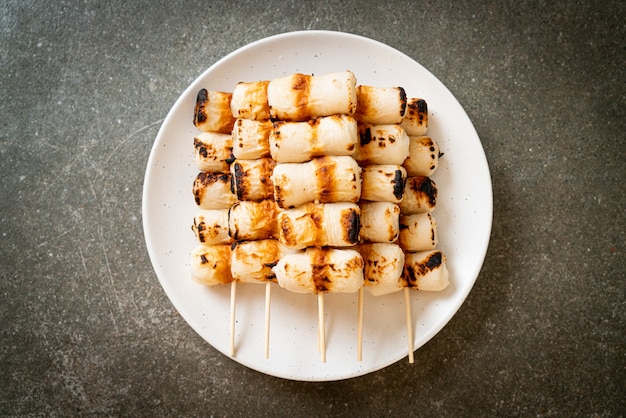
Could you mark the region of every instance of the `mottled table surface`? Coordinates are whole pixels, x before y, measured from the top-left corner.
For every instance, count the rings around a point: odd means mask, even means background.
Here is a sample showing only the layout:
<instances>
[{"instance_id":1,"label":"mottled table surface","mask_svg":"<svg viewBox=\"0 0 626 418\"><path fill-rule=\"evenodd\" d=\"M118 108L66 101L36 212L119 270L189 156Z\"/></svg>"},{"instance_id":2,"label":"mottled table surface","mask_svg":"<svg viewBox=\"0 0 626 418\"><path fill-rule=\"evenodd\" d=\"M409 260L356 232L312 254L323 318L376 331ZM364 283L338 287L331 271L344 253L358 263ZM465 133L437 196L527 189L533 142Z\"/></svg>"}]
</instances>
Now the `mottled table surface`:
<instances>
[{"instance_id":1,"label":"mottled table surface","mask_svg":"<svg viewBox=\"0 0 626 418\"><path fill-rule=\"evenodd\" d=\"M8 1L0 3L0 176L0 416L50 415L217 416L620 416L626 413L625 257L626 101L625 2L459 2L361 1L283 2L89 1L38 2ZM159 283L148 257L142 227L141 196L148 155L160 126L175 100L198 75L227 53L265 36L307 28L350 32L381 41L409 55L438 77L461 102L480 136L492 174L494 209L492 235L484 266L469 297L446 327L416 352L413 366L404 359L379 371L353 379L323 383L297 382L264 375L227 358L200 338L178 314Z\"/></svg>"}]
</instances>

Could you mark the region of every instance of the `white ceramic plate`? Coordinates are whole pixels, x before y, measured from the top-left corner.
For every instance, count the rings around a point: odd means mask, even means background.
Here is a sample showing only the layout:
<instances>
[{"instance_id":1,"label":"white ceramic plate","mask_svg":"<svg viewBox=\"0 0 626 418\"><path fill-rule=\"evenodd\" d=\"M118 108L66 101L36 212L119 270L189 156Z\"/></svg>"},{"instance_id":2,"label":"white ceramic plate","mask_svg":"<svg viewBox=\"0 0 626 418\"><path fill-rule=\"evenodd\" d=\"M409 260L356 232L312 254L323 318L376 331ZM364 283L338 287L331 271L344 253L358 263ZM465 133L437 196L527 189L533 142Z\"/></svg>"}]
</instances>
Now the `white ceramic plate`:
<instances>
[{"instance_id":1,"label":"white ceramic plate","mask_svg":"<svg viewBox=\"0 0 626 418\"><path fill-rule=\"evenodd\" d=\"M198 172L193 163L193 138L198 132L191 121L198 89L232 91L237 82L270 79L298 72L320 75L350 69L356 74L358 84L405 87L408 97L424 97L429 107L429 135L437 141L444 155L433 177L439 189L438 203L434 214L438 223L439 248L447 255L451 284L444 292L410 292L415 350L429 341L454 315L469 293L479 273L487 250L492 221L492 195L490 174L483 149L474 127L459 103L438 79L408 56L386 45L360 36L331 31L304 31L282 34L251 43L218 61L193 82L176 102L163 123L150 154L143 191L143 224L148 251L160 283L176 308L193 329L220 352L229 355L230 286L204 287L192 281L189 272L189 253L196 244L190 226L197 208L190 189ZM272 285L270 354L267 360L264 355L264 285L238 285L236 312L236 352L234 360L255 370L278 377L308 381L323 381L345 379L378 370L407 356L405 310L402 292L374 298L365 291L362 361L357 361L357 294L327 294L325 298L327 362L321 363L317 339L317 298L313 295L292 294Z\"/></svg>"}]
</instances>

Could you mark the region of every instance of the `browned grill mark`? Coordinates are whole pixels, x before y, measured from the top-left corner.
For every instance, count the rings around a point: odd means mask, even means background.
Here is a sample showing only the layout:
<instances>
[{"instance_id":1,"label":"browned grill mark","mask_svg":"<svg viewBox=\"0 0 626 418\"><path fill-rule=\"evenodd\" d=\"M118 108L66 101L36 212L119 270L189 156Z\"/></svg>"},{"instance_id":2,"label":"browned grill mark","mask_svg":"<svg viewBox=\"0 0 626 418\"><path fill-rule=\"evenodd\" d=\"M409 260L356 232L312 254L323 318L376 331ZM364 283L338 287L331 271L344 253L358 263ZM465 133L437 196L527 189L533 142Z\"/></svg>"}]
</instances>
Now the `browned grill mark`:
<instances>
[{"instance_id":1,"label":"browned grill mark","mask_svg":"<svg viewBox=\"0 0 626 418\"><path fill-rule=\"evenodd\" d=\"M357 88L357 100L356 109L357 117L361 115L366 117L369 116L375 116L377 111L376 97L378 89L372 86L359 85ZM402 118L406 112L407 98L404 88L400 87L394 87L389 89L395 90L398 96L398 113L400 118Z\"/></svg>"},{"instance_id":2,"label":"browned grill mark","mask_svg":"<svg viewBox=\"0 0 626 418\"><path fill-rule=\"evenodd\" d=\"M310 148L312 156L315 157L321 156L325 153L324 149L320 146L319 142L318 129L320 120L319 118L315 118L307 121L310 128L309 133L310 135L308 144Z\"/></svg>"},{"instance_id":3,"label":"browned grill mark","mask_svg":"<svg viewBox=\"0 0 626 418\"><path fill-rule=\"evenodd\" d=\"M281 208L284 207L284 192L282 188L278 184L274 184L274 199L276 202Z\"/></svg>"},{"instance_id":4,"label":"browned grill mark","mask_svg":"<svg viewBox=\"0 0 626 418\"><path fill-rule=\"evenodd\" d=\"M364 268L364 262L362 257L354 257L349 260L346 265L346 270L351 271L353 272ZM335 267L331 265L331 267L333 267L334 268Z\"/></svg>"},{"instance_id":5,"label":"browned grill mark","mask_svg":"<svg viewBox=\"0 0 626 418\"><path fill-rule=\"evenodd\" d=\"M233 241L239 241L239 230L238 226L235 222L234 211L238 209L237 208L240 203L236 202L229 210L228 214L229 222L229 234ZM234 242L230 248L234 249L236 244ZM230 221L232 217L233 221ZM231 225L231 223L233 224L235 225Z\"/></svg>"},{"instance_id":6,"label":"browned grill mark","mask_svg":"<svg viewBox=\"0 0 626 418\"><path fill-rule=\"evenodd\" d=\"M394 227L393 218L399 216L399 208L396 206L394 206L394 209L389 208L385 209L384 216L386 221L388 225L388 233L387 237L388 241L395 241L398 237L399 233Z\"/></svg>"},{"instance_id":7,"label":"browned grill mark","mask_svg":"<svg viewBox=\"0 0 626 418\"><path fill-rule=\"evenodd\" d=\"M369 126L365 125L359 125L358 127L358 131L360 144L361 146L365 146L371 142L373 138L371 133L371 129Z\"/></svg>"},{"instance_id":8,"label":"browned grill mark","mask_svg":"<svg viewBox=\"0 0 626 418\"><path fill-rule=\"evenodd\" d=\"M377 268L378 260L372 258L372 254L375 253L370 245L363 245L359 247L359 253L361 254L364 261L364 279L368 281L370 284L374 285L378 283L378 280L373 277L377 275Z\"/></svg>"},{"instance_id":9,"label":"browned grill mark","mask_svg":"<svg viewBox=\"0 0 626 418\"><path fill-rule=\"evenodd\" d=\"M328 276L328 269L332 267L328 262L328 248L310 248L308 251L312 268L312 281L314 285L316 293L329 291L331 282Z\"/></svg>"},{"instance_id":10,"label":"browned grill mark","mask_svg":"<svg viewBox=\"0 0 626 418\"><path fill-rule=\"evenodd\" d=\"M203 88L203 89L199 90L197 97L196 103L194 109L194 120L193 120L195 127L199 124L204 123L207 119L207 115L205 111L206 106L208 99L207 94L208 94L207 90Z\"/></svg>"},{"instance_id":11,"label":"browned grill mark","mask_svg":"<svg viewBox=\"0 0 626 418\"><path fill-rule=\"evenodd\" d=\"M246 194L247 190L245 179L246 174L242 167L240 163L234 162L231 167L233 174L231 186L232 190L235 194L239 200L244 200L243 197Z\"/></svg>"},{"instance_id":12,"label":"browned grill mark","mask_svg":"<svg viewBox=\"0 0 626 418\"><path fill-rule=\"evenodd\" d=\"M326 157L315 159L315 172L316 186L319 191L319 199L320 203L328 203L333 202L336 192L339 186L335 177L335 173L336 163L331 159Z\"/></svg>"},{"instance_id":13,"label":"browned grill mark","mask_svg":"<svg viewBox=\"0 0 626 418\"><path fill-rule=\"evenodd\" d=\"M228 157L226 157L225 162L229 165L231 165L236 159L233 152L233 147L228 147L227 149Z\"/></svg>"},{"instance_id":14,"label":"browned grill mark","mask_svg":"<svg viewBox=\"0 0 626 418\"><path fill-rule=\"evenodd\" d=\"M230 103L232 98L232 93L226 92L211 92L204 88L199 90L194 108L194 113L193 122L195 126L204 131L210 130L215 132L224 133L231 133L235 123L235 119L232 114L230 107Z\"/></svg>"},{"instance_id":15,"label":"browned grill mark","mask_svg":"<svg viewBox=\"0 0 626 418\"><path fill-rule=\"evenodd\" d=\"M412 99L407 101L405 117L407 117L413 120L418 120L420 125L424 124L428 119L428 109L427 102L423 99Z\"/></svg>"},{"instance_id":16,"label":"browned grill mark","mask_svg":"<svg viewBox=\"0 0 626 418\"><path fill-rule=\"evenodd\" d=\"M323 222L323 206L319 205L310 205L310 212L306 216L310 219L313 226L313 230L314 234L313 239L313 245L318 247L326 245L326 239Z\"/></svg>"},{"instance_id":17,"label":"browned grill mark","mask_svg":"<svg viewBox=\"0 0 626 418\"><path fill-rule=\"evenodd\" d=\"M279 226L281 230L282 234L282 239L284 240L284 244L291 247L295 246L299 243L296 242L297 235L293 224L287 215L282 218Z\"/></svg>"},{"instance_id":18,"label":"browned grill mark","mask_svg":"<svg viewBox=\"0 0 626 418\"><path fill-rule=\"evenodd\" d=\"M428 110L427 103L424 99L418 99L416 103L416 107L418 111L421 116L420 118L423 118L425 114L426 115Z\"/></svg>"},{"instance_id":19,"label":"browned grill mark","mask_svg":"<svg viewBox=\"0 0 626 418\"><path fill-rule=\"evenodd\" d=\"M358 243L360 238L360 214L356 209L352 208L347 210L342 211L340 223L344 234L343 239L346 243L354 244Z\"/></svg>"},{"instance_id":20,"label":"browned grill mark","mask_svg":"<svg viewBox=\"0 0 626 418\"><path fill-rule=\"evenodd\" d=\"M253 162L245 161L245 163L235 160L231 165L231 172L233 173L232 190L238 200L254 200L258 201L274 197L274 187L270 179L275 163L271 158L262 158L264 159L253 160Z\"/></svg>"},{"instance_id":21,"label":"browned grill mark","mask_svg":"<svg viewBox=\"0 0 626 418\"><path fill-rule=\"evenodd\" d=\"M308 105L310 93L310 88L311 76L303 74L297 73L293 75L293 82L291 87L294 94L294 105L297 110L293 116L293 120L299 121L303 121L311 118L311 113Z\"/></svg>"},{"instance_id":22,"label":"browned grill mark","mask_svg":"<svg viewBox=\"0 0 626 418\"><path fill-rule=\"evenodd\" d=\"M407 185L411 190L415 192L421 197L425 197L430 207L434 207L436 204L437 193L437 189L435 184L429 177L421 176L411 177L407 182Z\"/></svg>"},{"instance_id":23,"label":"browned grill mark","mask_svg":"<svg viewBox=\"0 0 626 418\"><path fill-rule=\"evenodd\" d=\"M273 121L272 124L272 131L271 135L272 135L276 143L277 147L279 147L279 143L283 140L283 137L280 130L282 126L287 122L284 121Z\"/></svg>"},{"instance_id":24,"label":"browned grill mark","mask_svg":"<svg viewBox=\"0 0 626 418\"><path fill-rule=\"evenodd\" d=\"M370 109L372 105L371 102L371 93L368 93L372 90L370 86L359 85L357 88L357 98L356 113L362 115L366 115L370 113Z\"/></svg>"},{"instance_id":25,"label":"browned grill mark","mask_svg":"<svg viewBox=\"0 0 626 418\"><path fill-rule=\"evenodd\" d=\"M417 284L417 280L422 277L440 267L443 261L443 256L440 250L432 253L424 260L422 262L410 264L408 263L404 265L402 277L405 283L405 286L409 287L418 288Z\"/></svg>"},{"instance_id":26,"label":"browned grill mark","mask_svg":"<svg viewBox=\"0 0 626 418\"><path fill-rule=\"evenodd\" d=\"M397 87L399 96L400 106L400 112L399 116L401 117L405 115L407 103L407 96L405 91L403 87Z\"/></svg>"},{"instance_id":27,"label":"browned grill mark","mask_svg":"<svg viewBox=\"0 0 626 418\"><path fill-rule=\"evenodd\" d=\"M394 195L398 200L402 198L404 191L405 185L404 176L402 171L398 169L399 170L395 170L394 176L394 180L392 181L393 187L393 193Z\"/></svg>"},{"instance_id":28,"label":"browned grill mark","mask_svg":"<svg viewBox=\"0 0 626 418\"><path fill-rule=\"evenodd\" d=\"M278 263L269 263L265 265L267 266L269 270L268 271L265 275L265 280L269 281L270 282L277 283L277 278L275 273L272 268L273 267Z\"/></svg>"},{"instance_id":29,"label":"browned grill mark","mask_svg":"<svg viewBox=\"0 0 626 418\"><path fill-rule=\"evenodd\" d=\"M201 157L206 159L208 157L209 153L209 148L212 148L210 149L212 156L213 154L213 160L216 160L217 158L215 154L215 150L210 144L206 144L199 139L198 137L194 137L194 147L198 152L198 153Z\"/></svg>"}]
</instances>

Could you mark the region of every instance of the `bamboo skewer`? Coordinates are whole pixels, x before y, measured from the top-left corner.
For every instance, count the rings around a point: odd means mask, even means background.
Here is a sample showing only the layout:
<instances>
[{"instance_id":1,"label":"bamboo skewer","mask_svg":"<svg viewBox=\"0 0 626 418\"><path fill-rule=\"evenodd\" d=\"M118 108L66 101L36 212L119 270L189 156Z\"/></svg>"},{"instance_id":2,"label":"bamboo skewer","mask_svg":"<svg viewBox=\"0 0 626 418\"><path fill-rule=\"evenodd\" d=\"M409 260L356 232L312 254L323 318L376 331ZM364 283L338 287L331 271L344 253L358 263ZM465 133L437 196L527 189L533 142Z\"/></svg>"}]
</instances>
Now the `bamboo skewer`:
<instances>
[{"instance_id":1,"label":"bamboo skewer","mask_svg":"<svg viewBox=\"0 0 626 418\"><path fill-rule=\"evenodd\" d=\"M265 358L268 359L269 357L269 349L270 327L270 304L271 286L271 282L267 281L266 284L265 312Z\"/></svg>"},{"instance_id":2,"label":"bamboo skewer","mask_svg":"<svg viewBox=\"0 0 626 418\"><path fill-rule=\"evenodd\" d=\"M406 314L407 337L408 345L408 356L410 364L414 363L413 335L413 328L411 316L411 309L410 302L409 287L404 287L405 310Z\"/></svg>"},{"instance_id":3,"label":"bamboo skewer","mask_svg":"<svg viewBox=\"0 0 626 418\"><path fill-rule=\"evenodd\" d=\"M230 355L234 357L235 351L235 311L236 303L235 305L236 295L236 282L234 279L231 283L230 307Z\"/></svg>"},{"instance_id":4,"label":"bamboo skewer","mask_svg":"<svg viewBox=\"0 0 626 418\"><path fill-rule=\"evenodd\" d=\"M318 334L319 338L319 345L321 357L321 362L324 363L326 362L326 353L325 334L325 330L324 315L325 317L324 308L324 293L319 291L318 296L318 311L319 315L318 319L319 323L318 326L319 330Z\"/></svg>"},{"instance_id":5,"label":"bamboo skewer","mask_svg":"<svg viewBox=\"0 0 626 418\"><path fill-rule=\"evenodd\" d=\"M236 302L236 280L231 283L230 308L230 355L235 356L235 348ZM271 289L271 282L267 282L266 285L265 310L265 345L264 349L265 359L269 358L270 321L270 311Z\"/></svg>"},{"instance_id":6,"label":"bamboo skewer","mask_svg":"<svg viewBox=\"0 0 626 418\"><path fill-rule=\"evenodd\" d=\"M358 310L357 341L357 360L362 362L362 356L363 334L363 300L364 294L363 287L360 287L358 293Z\"/></svg>"}]
</instances>

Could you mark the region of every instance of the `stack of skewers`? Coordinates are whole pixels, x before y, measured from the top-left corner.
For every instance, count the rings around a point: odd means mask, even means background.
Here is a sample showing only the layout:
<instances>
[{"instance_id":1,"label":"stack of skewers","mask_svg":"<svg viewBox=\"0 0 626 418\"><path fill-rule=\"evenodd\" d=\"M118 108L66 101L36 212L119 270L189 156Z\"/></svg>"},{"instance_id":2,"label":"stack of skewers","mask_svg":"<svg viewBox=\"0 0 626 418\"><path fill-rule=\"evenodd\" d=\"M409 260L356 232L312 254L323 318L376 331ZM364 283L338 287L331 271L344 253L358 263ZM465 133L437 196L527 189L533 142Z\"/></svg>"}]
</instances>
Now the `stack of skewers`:
<instances>
[{"instance_id":1,"label":"stack of skewers","mask_svg":"<svg viewBox=\"0 0 626 418\"><path fill-rule=\"evenodd\" d=\"M200 171L193 185L193 191L199 210L192 227L199 242L191 255L192 278L200 283L211 286L231 283L231 317L230 342L231 356L235 353L234 334L236 283L261 283L266 285L265 356L269 356L270 295L272 282L292 292L316 294L318 299L318 337L321 361L326 362L324 293L358 293L358 360L362 359L363 288L378 296L404 289L409 349L409 362L413 362L413 341L409 289L442 290L449 284L445 256L438 250L436 222L431 212L436 207L437 187L430 177L437 167L440 154L436 142L425 135L428 123L427 105L423 99L407 97L403 88L358 85L353 72L346 71L319 76L295 74L269 81L239 82L231 93L200 90L194 112L194 124L202 132L194 139L196 163Z\"/></svg>"}]
</instances>

